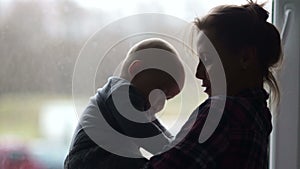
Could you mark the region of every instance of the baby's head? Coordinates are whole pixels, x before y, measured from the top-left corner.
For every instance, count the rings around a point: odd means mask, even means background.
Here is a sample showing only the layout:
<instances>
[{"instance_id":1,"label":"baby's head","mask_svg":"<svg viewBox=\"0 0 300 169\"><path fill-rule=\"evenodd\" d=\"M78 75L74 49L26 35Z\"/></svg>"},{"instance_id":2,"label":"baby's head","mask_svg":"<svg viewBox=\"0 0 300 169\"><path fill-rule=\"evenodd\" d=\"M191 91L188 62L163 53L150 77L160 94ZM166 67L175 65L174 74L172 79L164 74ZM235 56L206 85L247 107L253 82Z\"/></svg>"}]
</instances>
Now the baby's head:
<instances>
[{"instance_id":1,"label":"baby's head","mask_svg":"<svg viewBox=\"0 0 300 169\"><path fill-rule=\"evenodd\" d=\"M121 77L130 81L142 94L151 99L151 91L162 91L166 97L167 100L177 95L181 90L183 86L184 82L185 75L183 66L181 62L178 54L175 48L171 44L164 40L157 38L150 38L139 42L132 47L127 54L126 58L123 64L121 72Z\"/></svg>"}]
</instances>

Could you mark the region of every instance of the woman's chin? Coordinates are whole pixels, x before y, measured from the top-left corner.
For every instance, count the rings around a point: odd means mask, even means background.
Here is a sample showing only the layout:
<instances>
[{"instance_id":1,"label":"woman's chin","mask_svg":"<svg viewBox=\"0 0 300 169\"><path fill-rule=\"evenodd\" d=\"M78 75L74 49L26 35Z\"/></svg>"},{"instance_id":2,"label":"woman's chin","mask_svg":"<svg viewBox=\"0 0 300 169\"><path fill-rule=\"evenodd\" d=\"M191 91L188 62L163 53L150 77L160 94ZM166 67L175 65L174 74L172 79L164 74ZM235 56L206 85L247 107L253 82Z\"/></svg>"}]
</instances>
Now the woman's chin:
<instances>
[{"instance_id":1,"label":"woman's chin","mask_svg":"<svg viewBox=\"0 0 300 169\"><path fill-rule=\"evenodd\" d=\"M211 88L210 87L205 87L207 88L203 91L210 97L211 95Z\"/></svg>"}]
</instances>

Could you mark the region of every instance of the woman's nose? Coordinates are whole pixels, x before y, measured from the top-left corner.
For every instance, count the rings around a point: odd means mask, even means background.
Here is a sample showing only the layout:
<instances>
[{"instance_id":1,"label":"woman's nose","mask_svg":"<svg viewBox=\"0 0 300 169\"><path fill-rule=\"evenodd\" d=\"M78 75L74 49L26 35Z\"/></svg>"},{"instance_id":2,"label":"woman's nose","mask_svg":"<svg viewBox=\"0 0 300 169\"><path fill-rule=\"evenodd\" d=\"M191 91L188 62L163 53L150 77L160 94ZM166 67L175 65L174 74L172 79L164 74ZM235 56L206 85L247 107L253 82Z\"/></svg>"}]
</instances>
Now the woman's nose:
<instances>
[{"instance_id":1,"label":"woman's nose","mask_svg":"<svg viewBox=\"0 0 300 169\"><path fill-rule=\"evenodd\" d=\"M196 76L195 74L196 78L201 79L202 79L202 80L206 78L206 71L205 66L201 63L203 62L199 62L198 67L197 65Z\"/></svg>"}]
</instances>

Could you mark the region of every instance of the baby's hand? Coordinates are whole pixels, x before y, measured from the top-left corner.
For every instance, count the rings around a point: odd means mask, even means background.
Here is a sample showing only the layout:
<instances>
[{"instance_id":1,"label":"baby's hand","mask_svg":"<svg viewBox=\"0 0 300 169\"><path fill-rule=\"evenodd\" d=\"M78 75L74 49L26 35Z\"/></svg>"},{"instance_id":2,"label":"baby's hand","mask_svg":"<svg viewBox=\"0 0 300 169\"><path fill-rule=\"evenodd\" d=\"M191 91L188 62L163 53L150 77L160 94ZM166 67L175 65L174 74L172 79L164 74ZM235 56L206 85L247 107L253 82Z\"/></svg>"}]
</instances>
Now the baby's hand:
<instances>
[{"instance_id":1,"label":"baby's hand","mask_svg":"<svg viewBox=\"0 0 300 169\"><path fill-rule=\"evenodd\" d=\"M147 112L147 116L151 119L154 117L155 119L155 114L159 112L163 109L165 105L166 97L165 93L163 91L158 89L155 89L151 91L149 95L149 101L151 106Z\"/></svg>"}]
</instances>

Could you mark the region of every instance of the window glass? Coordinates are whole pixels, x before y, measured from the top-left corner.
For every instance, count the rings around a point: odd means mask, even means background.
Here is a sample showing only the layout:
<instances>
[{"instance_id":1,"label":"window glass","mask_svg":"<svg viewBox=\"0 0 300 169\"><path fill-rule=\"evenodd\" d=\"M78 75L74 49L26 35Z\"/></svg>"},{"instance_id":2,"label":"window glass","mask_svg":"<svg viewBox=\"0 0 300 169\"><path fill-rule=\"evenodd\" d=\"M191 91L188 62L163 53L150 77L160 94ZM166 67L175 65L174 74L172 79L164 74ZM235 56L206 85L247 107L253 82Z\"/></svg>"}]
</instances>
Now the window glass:
<instances>
[{"instance_id":1,"label":"window glass","mask_svg":"<svg viewBox=\"0 0 300 169\"><path fill-rule=\"evenodd\" d=\"M214 6L225 4L244 4L245 0L169 0L149 0L145 1L135 0L110 0L106 1L80 0L69 1L65 0L24 1L14 0L0 0L0 129L0 168L10 168L7 166L18 166L25 165L23 160L30 157L32 165L31 169L47 167L55 169L62 168L64 159L67 153L72 135L78 121L77 110L74 105L72 85L73 75L77 59L84 46L90 37L106 25L121 18L142 13L160 13L176 17L189 22L193 21L195 17L204 15ZM179 105L181 94L168 102L163 112L159 114L163 124L170 128L178 117L180 107ZM185 115L181 124L186 120L195 107L206 98L206 94L200 94L198 98L190 98L188 108L184 109ZM105 76L96 76L95 81L95 88L91 90L91 94L106 81L106 77L115 72L107 72L107 68L98 68ZM113 39L118 39L122 32L118 30L111 30L109 35ZM83 109L89 98L85 96L81 98ZM195 91L186 85L187 96ZM196 80L199 90L203 91L200 80ZM180 125L171 131L174 135L180 129ZM271 12L271 2L267 2L266 8ZM113 62L115 58L106 58L108 63ZM191 69L191 77L195 71ZM127 44L126 49L133 44Z\"/></svg>"}]
</instances>

